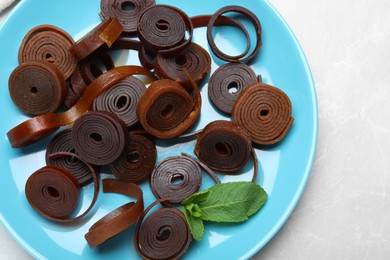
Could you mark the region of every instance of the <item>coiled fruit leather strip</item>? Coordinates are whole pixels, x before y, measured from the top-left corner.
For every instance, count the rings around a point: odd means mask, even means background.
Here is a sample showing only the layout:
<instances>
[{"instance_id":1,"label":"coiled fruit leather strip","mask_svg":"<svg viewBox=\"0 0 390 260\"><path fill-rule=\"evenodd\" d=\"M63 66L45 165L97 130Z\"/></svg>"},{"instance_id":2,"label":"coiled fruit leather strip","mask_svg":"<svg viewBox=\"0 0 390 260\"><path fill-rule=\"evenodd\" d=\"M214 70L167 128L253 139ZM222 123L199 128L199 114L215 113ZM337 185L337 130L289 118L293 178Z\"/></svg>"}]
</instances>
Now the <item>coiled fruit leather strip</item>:
<instances>
[{"instance_id":1,"label":"coiled fruit leather strip","mask_svg":"<svg viewBox=\"0 0 390 260\"><path fill-rule=\"evenodd\" d=\"M80 187L74 175L67 170L56 166L45 166L33 173L26 182L25 191L27 199L32 207L40 214L44 217L52 221L63 223L73 222L80 219L86 215L94 206L98 196L100 187L98 177L96 172L89 164L85 164L90 170L93 177L94 187L94 194L89 206L85 211L77 216L73 217L68 215L73 213L77 206L79 199ZM50 158L57 158L67 156L83 161L77 154L62 152L50 154Z\"/></svg>"},{"instance_id":2,"label":"coiled fruit leather strip","mask_svg":"<svg viewBox=\"0 0 390 260\"><path fill-rule=\"evenodd\" d=\"M155 145L152 141L145 137L141 135L135 134L129 134L129 140L127 144L127 148L124 154L114 162L108 166L116 178L124 180L131 182L139 182L149 178L154 168L156 161L157 153Z\"/></svg>"},{"instance_id":3,"label":"coiled fruit leather strip","mask_svg":"<svg viewBox=\"0 0 390 260\"><path fill-rule=\"evenodd\" d=\"M175 7L166 5L155 5L150 7L143 12L139 18L138 29L137 33L140 40L143 44L146 50L156 53L158 52L162 55L173 55L186 49L191 44L193 32L193 27L190 18L181 10ZM185 40L186 31L188 31L188 38Z\"/></svg>"},{"instance_id":4,"label":"coiled fruit leather strip","mask_svg":"<svg viewBox=\"0 0 390 260\"><path fill-rule=\"evenodd\" d=\"M144 212L137 224L137 225L134 237L134 244L137 251L143 259L179 259L187 250L192 239L187 222L182 212L175 208L169 207L161 208L153 212L144 220L145 217L156 204L166 201L166 199L159 199L151 204Z\"/></svg>"},{"instance_id":5,"label":"coiled fruit leather strip","mask_svg":"<svg viewBox=\"0 0 390 260\"><path fill-rule=\"evenodd\" d=\"M25 36L20 46L18 55L19 63L23 63L31 61L45 61L51 63L56 66L66 80L71 74L72 74L77 65L77 61L69 51L74 42L73 38L68 33L57 27L50 25L40 25L30 30Z\"/></svg>"},{"instance_id":6,"label":"coiled fruit leather strip","mask_svg":"<svg viewBox=\"0 0 390 260\"><path fill-rule=\"evenodd\" d=\"M7 133L7 136L13 148L26 146L41 140L50 135L60 128L61 126L65 126L73 123L78 118L90 109L93 103L94 99L104 91L109 89L120 81L132 75L146 75L149 79L154 79L153 74L148 70L142 67L136 66L122 66L113 69L103 74L90 84L86 90L75 105L65 112L61 114L57 114L49 113L32 118L16 126Z\"/></svg>"},{"instance_id":7,"label":"coiled fruit leather strip","mask_svg":"<svg viewBox=\"0 0 390 260\"><path fill-rule=\"evenodd\" d=\"M234 122L218 120L208 124L198 136L196 145L194 152L200 160L214 170L227 173L232 173L236 172L245 166L250 156L252 143L250 136L243 127Z\"/></svg>"},{"instance_id":8,"label":"coiled fruit leather strip","mask_svg":"<svg viewBox=\"0 0 390 260\"><path fill-rule=\"evenodd\" d=\"M252 68L245 64L229 63L231 64L226 64L218 68L211 76L209 80L208 87L208 94L213 104L223 113L230 114L234 103L241 92L244 88L256 82L257 80L256 76Z\"/></svg>"},{"instance_id":9,"label":"coiled fruit leather strip","mask_svg":"<svg viewBox=\"0 0 390 260\"><path fill-rule=\"evenodd\" d=\"M261 38L262 34L262 30L260 22L257 16L252 12L244 7L231 5L233 6L227 6L220 9L215 13L214 13L209 22L207 28L207 39L212 51L214 55L223 60L229 62L239 62L243 63L252 61L258 53L262 45L262 40ZM235 12L241 14L250 20L253 25L255 29L256 39L256 44L254 48L251 53L247 56L245 56L246 51L240 55L233 56L223 53L216 45L212 35L212 30L218 18L222 15L229 12Z\"/></svg>"},{"instance_id":10,"label":"coiled fruit leather strip","mask_svg":"<svg viewBox=\"0 0 390 260\"><path fill-rule=\"evenodd\" d=\"M173 156L165 159L158 163L151 175L150 180L150 186L154 195L158 198L170 197L169 203L179 203L186 198L198 191L202 183L202 176L200 166L193 160L184 156Z\"/></svg>"},{"instance_id":11,"label":"coiled fruit leather strip","mask_svg":"<svg viewBox=\"0 0 390 260\"><path fill-rule=\"evenodd\" d=\"M62 103L65 97L67 90L64 78L57 68L53 65L49 63L41 61L30 61L32 62L27 62L17 67L11 74L9 80L9 89L10 95L15 105L26 114L33 115L39 115L56 111Z\"/></svg>"},{"instance_id":12,"label":"coiled fruit leather strip","mask_svg":"<svg viewBox=\"0 0 390 260\"><path fill-rule=\"evenodd\" d=\"M288 131L294 119L292 117L292 107L291 102L287 95L281 90L273 86L261 83L256 83L249 86L242 91L232 109L232 116L234 120L241 125L248 131L252 138L252 141L258 144L265 145L274 144L282 140Z\"/></svg>"},{"instance_id":13,"label":"coiled fruit leather strip","mask_svg":"<svg viewBox=\"0 0 390 260\"><path fill-rule=\"evenodd\" d=\"M118 159L124 152L128 142L128 132L125 123L116 114L106 111L92 111L94 112L89 112L83 115L74 123L71 134L74 147L77 154L87 162L96 165L107 165Z\"/></svg>"},{"instance_id":14,"label":"coiled fruit leather strip","mask_svg":"<svg viewBox=\"0 0 390 260\"><path fill-rule=\"evenodd\" d=\"M200 115L201 103L201 99L198 87L193 81L191 85L193 98L179 83L168 79L164 79L153 82L148 88L140 100L137 107L137 115L140 122L146 131L156 137L164 139L176 137L183 133L188 129L195 124Z\"/></svg>"},{"instance_id":15,"label":"coiled fruit leather strip","mask_svg":"<svg viewBox=\"0 0 390 260\"><path fill-rule=\"evenodd\" d=\"M119 116L125 123L129 127L130 127L138 122L138 119L136 113L136 108L141 96L145 93L146 89L145 85L138 79L134 77L128 77L115 85L109 90L103 93L94 100L93 105L93 111L109 111Z\"/></svg>"},{"instance_id":16,"label":"coiled fruit leather strip","mask_svg":"<svg viewBox=\"0 0 390 260\"><path fill-rule=\"evenodd\" d=\"M91 226L88 232L85 236L89 246L93 248L101 244L105 241L130 227L132 225L142 216L144 208L143 195L142 190L136 184L121 180L113 179L103 179L103 192L118 193L134 198L138 201L124 204L106 215Z\"/></svg>"},{"instance_id":17,"label":"coiled fruit leather strip","mask_svg":"<svg viewBox=\"0 0 390 260\"><path fill-rule=\"evenodd\" d=\"M123 32L129 34L136 33L138 21L139 17L144 10L149 7L156 4L154 0L101 0L100 5L101 13L100 11L100 16L103 20L107 20L111 17L115 17L122 25L124 29Z\"/></svg>"},{"instance_id":18,"label":"coiled fruit leather strip","mask_svg":"<svg viewBox=\"0 0 390 260\"><path fill-rule=\"evenodd\" d=\"M157 55L154 65L154 69L156 73L160 79L168 79L175 80L184 87L189 86L191 87L191 83L186 75L183 71L183 67L189 72L193 80L197 83L201 82L207 75L211 69L211 60L210 56L207 51L200 46L194 43L192 43L188 48L179 54L174 56L167 57L160 54Z\"/></svg>"},{"instance_id":19,"label":"coiled fruit leather strip","mask_svg":"<svg viewBox=\"0 0 390 260\"><path fill-rule=\"evenodd\" d=\"M54 154L59 152L63 152L76 153L72 142L71 135L71 129L69 128L63 130L55 135L48 145L46 151L45 160L46 158L46 164L56 166L63 168L67 170L75 176L80 186L84 186L92 181L93 177L89 167L86 164L86 163L79 160L75 157L66 156L55 158L50 158L51 154Z\"/></svg>"},{"instance_id":20,"label":"coiled fruit leather strip","mask_svg":"<svg viewBox=\"0 0 390 260\"><path fill-rule=\"evenodd\" d=\"M74 72L67 81L67 94L65 98L63 103L65 107L69 109L71 107L77 102L80 97L87 87L88 86L85 82L82 76L80 69L80 65L78 63L78 65L74 71Z\"/></svg>"},{"instance_id":21,"label":"coiled fruit leather strip","mask_svg":"<svg viewBox=\"0 0 390 260\"><path fill-rule=\"evenodd\" d=\"M123 28L120 22L115 18L111 17L97 26L89 32L83 37L79 40L70 48L70 52L77 58L81 60L91 54L99 48L105 44L110 47L121 34L123 32Z\"/></svg>"}]
</instances>

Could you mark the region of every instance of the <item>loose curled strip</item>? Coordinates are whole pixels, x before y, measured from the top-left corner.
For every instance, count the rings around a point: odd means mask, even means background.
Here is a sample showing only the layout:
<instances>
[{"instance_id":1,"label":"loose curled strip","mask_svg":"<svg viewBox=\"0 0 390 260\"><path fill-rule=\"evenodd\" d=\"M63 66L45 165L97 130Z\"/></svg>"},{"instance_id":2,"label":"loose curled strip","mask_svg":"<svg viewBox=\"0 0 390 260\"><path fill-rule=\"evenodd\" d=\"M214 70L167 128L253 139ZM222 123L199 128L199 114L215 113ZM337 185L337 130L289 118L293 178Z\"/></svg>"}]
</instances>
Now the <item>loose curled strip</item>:
<instances>
[{"instance_id":1,"label":"loose curled strip","mask_svg":"<svg viewBox=\"0 0 390 260\"><path fill-rule=\"evenodd\" d=\"M169 79L176 80L180 84L185 87L190 86L191 88L191 83L186 75L183 71L183 67L188 71L195 82L198 83L200 82L207 76L211 69L211 60L210 56L207 51L200 46L194 43L192 43L189 47L178 55L172 56L167 57L160 54L157 55L154 65L154 69L157 75L162 79Z\"/></svg>"},{"instance_id":2,"label":"loose curled strip","mask_svg":"<svg viewBox=\"0 0 390 260\"><path fill-rule=\"evenodd\" d=\"M129 134L129 140L126 152L118 159L116 161L109 165L111 172L119 179L125 180L131 182L139 182L149 178L154 168L156 161L157 153L156 148L154 143L147 138L141 135L135 134Z\"/></svg>"},{"instance_id":3,"label":"loose curled strip","mask_svg":"<svg viewBox=\"0 0 390 260\"><path fill-rule=\"evenodd\" d=\"M162 55L173 55L186 49L191 44L193 32L193 27L190 18L181 10L175 7L167 5L154 5L145 10L141 15L139 19L137 32L140 40L143 44L146 50L156 53L158 52ZM186 30L188 31L189 36L185 40Z\"/></svg>"},{"instance_id":4,"label":"loose curled strip","mask_svg":"<svg viewBox=\"0 0 390 260\"><path fill-rule=\"evenodd\" d=\"M86 164L86 163L79 160L75 157L66 156L54 158L51 157L51 155L59 152L63 152L76 153L72 142L71 135L71 129L69 128L60 132L53 137L47 147L45 157L47 165L51 165L56 166L63 168L67 170L75 176L80 186L83 186L91 182L93 178L90 169Z\"/></svg>"},{"instance_id":5,"label":"loose curled strip","mask_svg":"<svg viewBox=\"0 0 390 260\"><path fill-rule=\"evenodd\" d=\"M119 116L125 123L129 128L135 124L139 122L136 114L136 108L141 96L145 93L146 89L145 85L140 80L132 76L125 79L118 83L109 90L103 93L94 100L93 105L93 111L109 111Z\"/></svg>"},{"instance_id":6,"label":"loose curled strip","mask_svg":"<svg viewBox=\"0 0 390 260\"><path fill-rule=\"evenodd\" d=\"M9 89L10 95L15 105L22 111L27 114L35 116L56 111L62 103L65 97L67 90L64 78L55 65L41 61L33 61L31 62L27 62L17 67L11 74L9 80Z\"/></svg>"},{"instance_id":7,"label":"loose curled strip","mask_svg":"<svg viewBox=\"0 0 390 260\"><path fill-rule=\"evenodd\" d=\"M262 38L261 40L262 30L261 25L259 20L255 14L249 10L245 8L240 6L236 6L232 5L233 6L227 6L220 9L212 16L208 24L207 29L207 39L212 51L214 55L223 60L229 62L239 62L243 63L252 61L258 53L262 45ZM224 53L219 49L215 43L214 38L213 40L212 30L218 18L219 17L228 12L235 12L241 14L250 20L255 28L256 40L256 44L253 50L249 55L245 57L245 51L243 54L235 56L231 56Z\"/></svg>"},{"instance_id":8,"label":"loose curled strip","mask_svg":"<svg viewBox=\"0 0 390 260\"><path fill-rule=\"evenodd\" d=\"M179 203L186 198L198 191L202 183L202 176L200 166L193 160L184 156L173 156L165 159L158 163L151 175L150 180L150 186L154 195L158 198L170 197L171 199L166 202L175 204Z\"/></svg>"},{"instance_id":9,"label":"loose curled strip","mask_svg":"<svg viewBox=\"0 0 390 260\"><path fill-rule=\"evenodd\" d=\"M50 25L40 25L30 30L25 36L21 44L18 55L19 63L23 63L31 61L45 61L51 63L56 66L58 70L62 73L64 78L67 79L73 72L77 65L77 61L70 52L69 50L74 43L73 38L68 33L57 27Z\"/></svg>"},{"instance_id":10,"label":"loose curled strip","mask_svg":"<svg viewBox=\"0 0 390 260\"><path fill-rule=\"evenodd\" d=\"M253 142L263 145L267 145L274 144L282 140L287 133L294 119L291 117L292 111L292 107L291 102L287 95L281 90L273 86L261 83L255 83L244 89L237 99L232 110L232 116L234 120L245 128L250 133Z\"/></svg>"},{"instance_id":11,"label":"loose curled strip","mask_svg":"<svg viewBox=\"0 0 390 260\"><path fill-rule=\"evenodd\" d=\"M142 216L144 208L143 195L142 191L138 185L126 181L113 179L103 179L103 192L118 193L135 198L137 201L124 204L103 217L91 226L88 232L85 236L85 238L91 248L93 248L101 244L110 238L129 228L132 225Z\"/></svg>"},{"instance_id":12,"label":"loose curled strip","mask_svg":"<svg viewBox=\"0 0 390 260\"><path fill-rule=\"evenodd\" d=\"M252 144L250 136L245 129L235 122L221 120L217 120L208 124L198 136L196 145L194 152L201 161L214 170L226 173L234 173L244 167L249 159L251 151L251 146Z\"/></svg>"},{"instance_id":13,"label":"loose curled strip","mask_svg":"<svg viewBox=\"0 0 390 260\"><path fill-rule=\"evenodd\" d=\"M134 239L134 244L137 251L143 259L179 259L187 250L192 240L192 237L186 220L182 212L178 209L169 207L161 208L153 212L144 220L145 217L156 204L169 200L170 199L159 199L151 204L144 212L137 224Z\"/></svg>"},{"instance_id":14,"label":"loose curled strip","mask_svg":"<svg viewBox=\"0 0 390 260\"><path fill-rule=\"evenodd\" d=\"M72 173L62 168L55 166L46 166L38 170L31 175L26 182L25 191L27 199L32 207L40 214L44 217L52 221L63 223L73 222L80 219L90 212L96 202L99 192L99 180L95 169L86 163L93 177L94 187L94 195L88 208L82 213L74 217L68 215L73 213L77 206L79 198L80 188L76 179ZM50 154L50 158L57 158L67 156L83 161L77 154L65 152Z\"/></svg>"},{"instance_id":15,"label":"loose curled strip","mask_svg":"<svg viewBox=\"0 0 390 260\"><path fill-rule=\"evenodd\" d=\"M73 125L71 134L72 140L76 153L85 161L94 165L107 165L118 159L124 152L128 142L128 134L126 124L118 116L113 113L106 111L93 111L85 114L75 121L74 125Z\"/></svg>"},{"instance_id":16,"label":"loose curled strip","mask_svg":"<svg viewBox=\"0 0 390 260\"><path fill-rule=\"evenodd\" d=\"M146 131L156 137L164 139L176 137L183 133L192 126L193 126L199 117L201 105L201 99L198 87L193 81L191 85L193 92L193 97L179 84L174 81L166 79L153 82L148 88L140 100L137 107L137 115L140 122Z\"/></svg>"},{"instance_id":17,"label":"loose curled strip","mask_svg":"<svg viewBox=\"0 0 390 260\"><path fill-rule=\"evenodd\" d=\"M123 28L121 24L118 20L112 17L105 21L100 24L75 43L70 49L70 51L74 56L80 60L84 59L86 57L105 44L110 47L121 34L123 32Z\"/></svg>"},{"instance_id":18,"label":"loose curled strip","mask_svg":"<svg viewBox=\"0 0 390 260\"><path fill-rule=\"evenodd\" d=\"M122 25L124 29L124 33L131 34L136 33L138 21L139 17L145 9L155 4L155 0L113 0L115 1L109 0L102 0L100 4L100 10L101 8L100 16L103 20L107 20L111 17L115 17Z\"/></svg>"},{"instance_id":19,"label":"loose curled strip","mask_svg":"<svg viewBox=\"0 0 390 260\"><path fill-rule=\"evenodd\" d=\"M132 75L144 75L151 79L154 79L153 74L147 69L137 66L122 66L113 69L103 74L90 84L86 90L75 105L65 112L61 114L56 114L50 113L32 118L16 126L7 133L7 136L13 148L26 146L41 140L53 133L61 127L71 124L87 111L89 110L92 105L94 99L104 91L110 88L120 81Z\"/></svg>"},{"instance_id":20,"label":"loose curled strip","mask_svg":"<svg viewBox=\"0 0 390 260\"><path fill-rule=\"evenodd\" d=\"M219 178L212 169L202 162L190 155L186 153L181 153L181 155L193 160L195 162L199 165L201 169L207 173L214 181L217 184L221 183L220 179Z\"/></svg>"},{"instance_id":21,"label":"loose curled strip","mask_svg":"<svg viewBox=\"0 0 390 260\"><path fill-rule=\"evenodd\" d=\"M252 68L245 64L229 63L231 64L226 64L218 68L211 76L209 80L208 87L208 94L213 104L223 113L230 114L235 101L243 89L248 86L256 82L257 80L256 76Z\"/></svg>"}]
</instances>

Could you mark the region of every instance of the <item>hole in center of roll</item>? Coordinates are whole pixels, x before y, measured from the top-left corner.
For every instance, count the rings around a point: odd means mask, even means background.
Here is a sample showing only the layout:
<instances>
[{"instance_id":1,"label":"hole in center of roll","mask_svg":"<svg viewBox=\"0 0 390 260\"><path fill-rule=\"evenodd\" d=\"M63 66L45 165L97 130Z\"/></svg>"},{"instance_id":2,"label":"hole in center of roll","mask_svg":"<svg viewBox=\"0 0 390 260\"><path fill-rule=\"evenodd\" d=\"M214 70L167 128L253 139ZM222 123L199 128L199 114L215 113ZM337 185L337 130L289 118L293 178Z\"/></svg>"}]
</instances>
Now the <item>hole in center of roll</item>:
<instances>
[{"instance_id":1,"label":"hole in center of roll","mask_svg":"<svg viewBox=\"0 0 390 260\"><path fill-rule=\"evenodd\" d=\"M37 94L38 92L38 91L37 87L31 87L30 92L33 94Z\"/></svg>"},{"instance_id":2,"label":"hole in center of roll","mask_svg":"<svg viewBox=\"0 0 390 260\"><path fill-rule=\"evenodd\" d=\"M116 107L119 109L121 109L126 106L127 102L127 97L123 96L122 96L117 100L116 105Z\"/></svg>"},{"instance_id":3,"label":"hole in center of roll","mask_svg":"<svg viewBox=\"0 0 390 260\"><path fill-rule=\"evenodd\" d=\"M101 142L103 138L102 137L99 133L91 133L90 136L91 139L96 142Z\"/></svg>"},{"instance_id":4,"label":"hole in center of roll","mask_svg":"<svg viewBox=\"0 0 390 260\"><path fill-rule=\"evenodd\" d=\"M92 64L91 64L89 68L91 73L93 77L97 78L98 77L102 74L102 72L96 65Z\"/></svg>"},{"instance_id":5,"label":"hole in center of roll","mask_svg":"<svg viewBox=\"0 0 390 260\"><path fill-rule=\"evenodd\" d=\"M161 115L162 117L167 118L171 116L173 114L174 108L172 104L167 104L161 111Z\"/></svg>"},{"instance_id":6,"label":"hole in center of roll","mask_svg":"<svg viewBox=\"0 0 390 260\"><path fill-rule=\"evenodd\" d=\"M137 163L139 160L139 154L137 152L133 152L126 155L126 161L129 163Z\"/></svg>"},{"instance_id":7,"label":"hole in center of roll","mask_svg":"<svg viewBox=\"0 0 390 260\"><path fill-rule=\"evenodd\" d=\"M215 148L218 154L219 153L221 155L227 155L229 154L229 150L228 146L224 143L222 142L218 142L217 144L216 142Z\"/></svg>"},{"instance_id":8,"label":"hole in center of roll","mask_svg":"<svg viewBox=\"0 0 390 260\"><path fill-rule=\"evenodd\" d=\"M229 83L227 87L227 88L229 92L229 93L234 94L236 94L238 91L238 86L237 82L233 81L234 82Z\"/></svg>"},{"instance_id":9,"label":"hole in center of roll","mask_svg":"<svg viewBox=\"0 0 390 260\"><path fill-rule=\"evenodd\" d=\"M264 117L268 115L269 114L269 110L267 109L261 109L259 112L260 117Z\"/></svg>"},{"instance_id":10,"label":"hole in center of roll","mask_svg":"<svg viewBox=\"0 0 390 260\"><path fill-rule=\"evenodd\" d=\"M169 28L169 24L166 20L162 19L161 19L157 21L156 24L156 28L162 31L167 31Z\"/></svg>"},{"instance_id":11,"label":"hole in center of roll","mask_svg":"<svg viewBox=\"0 0 390 260\"><path fill-rule=\"evenodd\" d=\"M184 66L187 62L187 59L185 55L178 55L175 59L175 63L180 66Z\"/></svg>"},{"instance_id":12,"label":"hole in center of roll","mask_svg":"<svg viewBox=\"0 0 390 260\"><path fill-rule=\"evenodd\" d=\"M183 183L184 179L183 175L179 174L174 174L176 175L173 175L170 181L172 182L170 183L176 186L181 185Z\"/></svg>"},{"instance_id":13,"label":"hole in center of roll","mask_svg":"<svg viewBox=\"0 0 390 260\"><path fill-rule=\"evenodd\" d=\"M161 227L158 231L158 232L156 236L157 240L161 241L165 241L166 240L171 236L171 232L168 228L167 226L165 226Z\"/></svg>"},{"instance_id":14,"label":"hole in center of roll","mask_svg":"<svg viewBox=\"0 0 390 260\"><path fill-rule=\"evenodd\" d=\"M134 3L133 3L129 1L126 1L121 4L121 9L125 12L129 13L133 11L134 11L135 7Z\"/></svg>"},{"instance_id":15,"label":"hole in center of roll","mask_svg":"<svg viewBox=\"0 0 390 260\"><path fill-rule=\"evenodd\" d=\"M49 195L50 196L54 198L58 198L60 195L57 189L51 186L50 185L47 189L47 191Z\"/></svg>"}]
</instances>

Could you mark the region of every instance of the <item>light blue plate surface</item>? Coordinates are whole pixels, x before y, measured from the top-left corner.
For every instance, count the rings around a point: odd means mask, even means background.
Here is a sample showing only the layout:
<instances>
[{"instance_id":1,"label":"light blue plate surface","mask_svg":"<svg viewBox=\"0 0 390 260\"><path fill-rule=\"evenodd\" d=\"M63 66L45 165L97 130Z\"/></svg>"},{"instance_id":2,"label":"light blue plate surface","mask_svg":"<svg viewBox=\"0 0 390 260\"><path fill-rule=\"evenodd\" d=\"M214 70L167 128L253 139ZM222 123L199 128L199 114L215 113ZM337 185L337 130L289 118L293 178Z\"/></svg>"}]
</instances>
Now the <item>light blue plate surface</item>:
<instances>
[{"instance_id":1,"label":"light blue plate surface","mask_svg":"<svg viewBox=\"0 0 390 260\"><path fill-rule=\"evenodd\" d=\"M201 14L212 13L224 5L242 5L255 13L261 21L263 29L263 45L259 58L251 65L256 73L262 75L265 83L272 84L286 92L292 101L294 122L286 138L276 146L257 148L260 165L258 183L263 186L269 195L268 201L262 210L242 224L219 224L207 223L205 227L205 236L201 242L193 242L185 255L185 259L212 259L218 257L226 259L248 258L262 248L277 232L289 216L299 199L308 179L312 165L316 148L318 127L317 106L314 86L308 65L299 44L285 22L266 0L248 0L244 1L230 0L205 0L189 1L167 0L157 2L177 6L191 16ZM40 24L52 24L64 29L77 39L99 22L99 0L70 0L64 1L42 0L38 1L24 0L12 12L0 30L1 47L0 52L1 63L0 70L0 117L2 122L0 128L0 170L0 219L11 234L24 248L36 258L61 259L130 259L138 258L132 243L133 228L117 236L98 248L90 249L84 239L84 235L93 223L108 212L128 201L126 197L113 194L101 194L93 212L79 225L62 225L49 222L41 217L29 206L24 194L25 182L30 174L44 165L45 141L24 149L12 149L6 137L6 132L27 118L13 104L9 96L7 80L13 69L18 65L17 54L22 38L29 29ZM218 29L216 37L218 43L233 42L233 44L226 43L222 49L236 54L243 49L244 41L241 34L233 29L226 30ZM192 153L194 142L174 144L167 142L160 142L158 148L158 160L185 152ZM216 119L227 118L216 112L207 99L207 86L202 86L203 103L201 119L196 128L203 128L207 123ZM252 162L239 175L221 177L222 182L251 179ZM205 38L205 29L197 29L193 40L208 48ZM142 183L146 206L155 199L148 187L148 183ZM84 188L81 208L85 207L91 199L92 186ZM129 64L137 64L137 56L130 53L130 59L123 59ZM208 187L213 183L205 175L203 189ZM213 71L223 63L214 58Z\"/></svg>"}]
</instances>

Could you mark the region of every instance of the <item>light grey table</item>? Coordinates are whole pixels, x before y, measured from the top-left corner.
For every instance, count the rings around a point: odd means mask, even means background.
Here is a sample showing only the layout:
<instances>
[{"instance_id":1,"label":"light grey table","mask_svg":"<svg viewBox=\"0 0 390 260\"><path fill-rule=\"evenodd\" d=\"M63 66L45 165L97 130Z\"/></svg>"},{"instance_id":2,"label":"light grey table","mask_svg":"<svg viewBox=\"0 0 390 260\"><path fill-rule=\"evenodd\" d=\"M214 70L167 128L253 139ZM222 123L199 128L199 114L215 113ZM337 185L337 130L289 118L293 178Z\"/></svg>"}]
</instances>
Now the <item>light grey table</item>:
<instances>
[{"instance_id":1,"label":"light grey table","mask_svg":"<svg viewBox=\"0 0 390 260\"><path fill-rule=\"evenodd\" d=\"M320 127L317 154L310 179L299 203L290 218L279 232L254 258L270 260L297 259L354 259L390 259L390 90L390 0L346 0L342 1L328 0L297 0L293 1L279 0L268 0L276 7L292 28L303 48L311 67L315 82L319 106L319 117ZM0 224L0 259L32 259L9 235Z\"/></svg>"}]
</instances>

